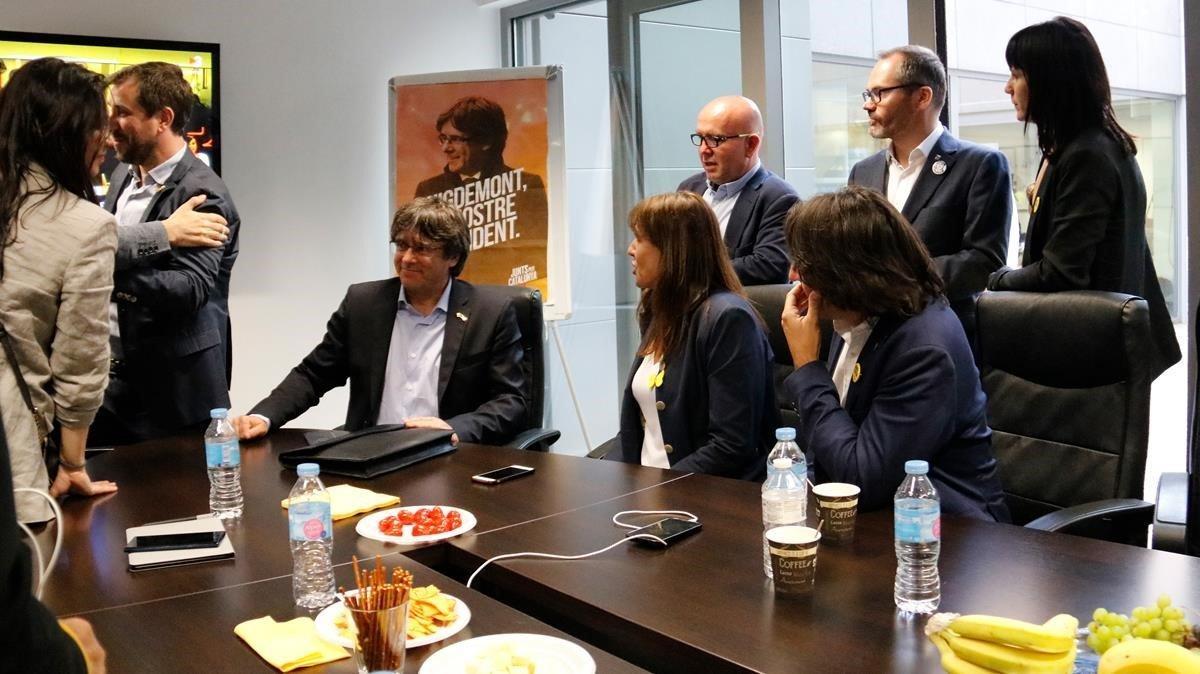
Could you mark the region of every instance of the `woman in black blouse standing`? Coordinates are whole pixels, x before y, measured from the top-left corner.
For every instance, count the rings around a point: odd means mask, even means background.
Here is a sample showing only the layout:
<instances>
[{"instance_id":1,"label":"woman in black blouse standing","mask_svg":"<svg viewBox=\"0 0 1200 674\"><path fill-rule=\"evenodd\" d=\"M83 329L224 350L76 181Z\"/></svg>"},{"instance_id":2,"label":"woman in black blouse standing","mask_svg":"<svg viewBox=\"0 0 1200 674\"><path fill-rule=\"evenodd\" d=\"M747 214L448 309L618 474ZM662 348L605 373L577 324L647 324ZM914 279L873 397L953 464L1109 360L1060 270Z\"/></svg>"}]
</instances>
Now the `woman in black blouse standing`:
<instances>
[{"instance_id":1,"label":"woman in black blouse standing","mask_svg":"<svg viewBox=\"0 0 1200 674\"><path fill-rule=\"evenodd\" d=\"M1155 351L1152 356L1157 375L1182 357L1145 236L1146 190L1134 155L1138 152L1131 135L1115 119L1106 69L1095 39L1082 23L1062 16L1024 28L1010 39L1005 54L1011 73L1005 88L1015 107L1018 121L1035 124L1043 160L1035 183L1028 189L1030 214L1021 268L999 270L989 280L988 289L1045 292L1068 290L1103 290L1142 296L1149 304Z\"/></svg>"}]
</instances>

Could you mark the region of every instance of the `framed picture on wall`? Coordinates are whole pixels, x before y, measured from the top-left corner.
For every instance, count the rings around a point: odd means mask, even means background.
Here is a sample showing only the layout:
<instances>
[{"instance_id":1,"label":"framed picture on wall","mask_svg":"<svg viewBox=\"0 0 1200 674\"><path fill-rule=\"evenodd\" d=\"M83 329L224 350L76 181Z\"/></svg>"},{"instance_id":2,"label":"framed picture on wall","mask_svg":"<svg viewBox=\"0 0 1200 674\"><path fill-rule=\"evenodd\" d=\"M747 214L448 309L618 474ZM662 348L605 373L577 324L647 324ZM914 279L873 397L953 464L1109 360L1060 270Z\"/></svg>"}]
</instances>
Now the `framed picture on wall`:
<instances>
[{"instance_id":1,"label":"framed picture on wall","mask_svg":"<svg viewBox=\"0 0 1200 674\"><path fill-rule=\"evenodd\" d=\"M219 48L218 44L94 36L86 36L0 31L0 89L4 86L11 74L29 61L45 57L54 57L77 63L107 77L128 66L151 61L162 61L178 65L191 86L195 100L185 130L188 148L220 175L222 147L220 129ZM118 163L110 148L101 172L98 196L106 192L108 178Z\"/></svg>"}]
</instances>

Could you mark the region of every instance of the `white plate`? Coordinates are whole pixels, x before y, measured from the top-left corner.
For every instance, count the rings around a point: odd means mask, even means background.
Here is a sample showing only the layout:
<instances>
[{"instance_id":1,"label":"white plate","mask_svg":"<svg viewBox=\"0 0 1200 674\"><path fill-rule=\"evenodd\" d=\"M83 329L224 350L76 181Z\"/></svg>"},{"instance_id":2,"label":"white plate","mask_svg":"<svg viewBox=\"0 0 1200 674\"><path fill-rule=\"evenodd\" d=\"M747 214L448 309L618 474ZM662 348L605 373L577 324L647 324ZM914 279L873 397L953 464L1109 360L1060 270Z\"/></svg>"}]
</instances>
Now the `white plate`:
<instances>
[{"instance_id":1,"label":"white plate","mask_svg":"<svg viewBox=\"0 0 1200 674\"><path fill-rule=\"evenodd\" d=\"M402 536L395 536L382 533L379 528L379 524L384 518L395 515L401 511L413 511L423 508L431 508L436 506L422 505L416 505L389 509L373 513L362 518L356 523L356 530L359 535L371 539L383 542L410 545L426 543L447 539L468 532L476 526L477 520L472 513L463 509L446 506L440 506L447 516L452 511L459 513L462 519L462 525L456 529L442 533L419 536L411 536L411 525L406 525L404 530L406 534Z\"/></svg>"},{"instance_id":2,"label":"white plate","mask_svg":"<svg viewBox=\"0 0 1200 674\"><path fill-rule=\"evenodd\" d=\"M415 639L406 639L406 648L415 648L443 640L457 633L466 627L470 620L472 614L466 604L456 597L442 593L442 595L455 601L456 620L431 634ZM340 600L322 610L315 618L316 629L321 638L329 642L351 650L355 647L352 641L344 637L338 629L335 622L339 614L344 611L343 604Z\"/></svg>"},{"instance_id":3,"label":"white plate","mask_svg":"<svg viewBox=\"0 0 1200 674\"><path fill-rule=\"evenodd\" d=\"M535 662L537 674L596 674L596 664L588 652L578 645L562 639L545 635L512 633L477 637L446 646L433 654L425 661L418 674L465 674L469 665L486 652L505 644L510 646L514 652Z\"/></svg>"}]
</instances>

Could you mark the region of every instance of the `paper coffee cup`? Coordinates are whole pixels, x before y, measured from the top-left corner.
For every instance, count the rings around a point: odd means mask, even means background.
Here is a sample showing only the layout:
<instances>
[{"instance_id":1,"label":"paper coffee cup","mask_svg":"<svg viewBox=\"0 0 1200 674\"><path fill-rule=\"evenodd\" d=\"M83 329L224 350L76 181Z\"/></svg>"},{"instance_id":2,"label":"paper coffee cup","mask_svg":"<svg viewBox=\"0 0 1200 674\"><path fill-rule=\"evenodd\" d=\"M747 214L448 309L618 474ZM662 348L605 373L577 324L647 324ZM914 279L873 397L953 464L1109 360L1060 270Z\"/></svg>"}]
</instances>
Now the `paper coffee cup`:
<instances>
[{"instance_id":1,"label":"paper coffee cup","mask_svg":"<svg viewBox=\"0 0 1200 674\"><path fill-rule=\"evenodd\" d=\"M813 486L813 492L817 502L822 534L827 543L834 545L847 544L854 540L857 509L860 491L858 486L846 483L826 483Z\"/></svg>"},{"instance_id":2,"label":"paper coffee cup","mask_svg":"<svg viewBox=\"0 0 1200 674\"><path fill-rule=\"evenodd\" d=\"M775 592L779 595L792 595L810 592L814 588L818 545L822 535L818 530L803 526L783 526L769 529L766 534L771 560Z\"/></svg>"}]
</instances>

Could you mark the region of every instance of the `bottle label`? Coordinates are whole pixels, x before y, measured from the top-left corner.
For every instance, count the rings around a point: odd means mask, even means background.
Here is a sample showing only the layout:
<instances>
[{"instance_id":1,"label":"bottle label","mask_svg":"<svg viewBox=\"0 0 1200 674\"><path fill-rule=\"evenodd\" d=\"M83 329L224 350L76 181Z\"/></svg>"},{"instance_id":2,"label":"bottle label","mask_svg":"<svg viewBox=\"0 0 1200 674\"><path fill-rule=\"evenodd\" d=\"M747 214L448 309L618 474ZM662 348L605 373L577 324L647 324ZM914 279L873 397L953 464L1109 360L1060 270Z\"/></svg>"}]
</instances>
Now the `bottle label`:
<instances>
[{"instance_id":1,"label":"bottle label","mask_svg":"<svg viewBox=\"0 0 1200 674\"><path fill-rule=\"evenodd\" d=\"M320 501L308 501L289 504L288 518L289 520L290 538L297 541L327 540L332 537L332 528L331 507L328 502Z\"/></svg>"},{"instance_id":2,"label":"bottle label","mask_svg":"<svg viewBox=\"0 0 1200 674\"><path fill-rule=\"evenodd\" d=\"M209 468L224 467L235 467L240 466L240 451L237 439L233 439L222 442L218 441L205 441L206 462Z\"/></svg>"},{"instance_id":3,"label":"bottle label","mask_svg":"<svg viewBox=\"0 0 1200 674\"><path fill-rule=\"evenodd\" d=\"M915 504L907 504L903 501L896 502L894 514L895 537L897 541L907 543L932 543L940 540L940 506L934 502L911 499Z\"/></svg>"}]
</instances>

